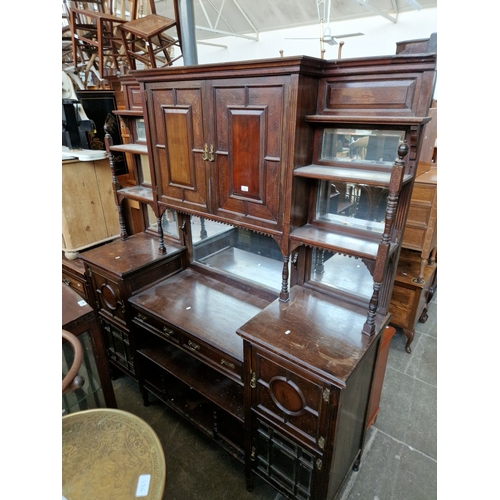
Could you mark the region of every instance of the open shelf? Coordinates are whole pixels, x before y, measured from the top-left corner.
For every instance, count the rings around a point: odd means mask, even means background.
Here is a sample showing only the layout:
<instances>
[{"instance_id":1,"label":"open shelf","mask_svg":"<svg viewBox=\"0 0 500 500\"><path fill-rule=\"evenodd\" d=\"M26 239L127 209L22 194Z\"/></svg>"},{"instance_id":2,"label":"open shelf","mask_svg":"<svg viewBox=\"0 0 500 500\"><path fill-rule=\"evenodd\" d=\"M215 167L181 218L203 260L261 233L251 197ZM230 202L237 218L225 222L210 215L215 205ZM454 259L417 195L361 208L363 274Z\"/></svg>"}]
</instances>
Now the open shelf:
<instances>
[{"instance_id":1,"label":"open shelf","mask_svg":"<svg viewBox=\"0 0 500 500\"><path fill-rule=\"evenodd\" d=\"M149 203L153 202L153 195L151 187L137 186L132 186L130 187L126 187L118 190L117 193L129 199L136 200L142 202Z\"/></svg>"},{"instance_id":2,"label":"open shelf","mask_svg":"<svg viewBox=\"0 0 500 500\"><path fill-rule=\"evenodd\" d=\"M143 111L141 110L127 110L124 109L120 110L114 110L113 113L118 116L135 117L143 117L144 115Z\"/></svg>"},{"instance_id":3,"label":"open shelf","mask_svg":"<svg viewBox=\"0 0 500 500\"><path fill-rule=\"evenodd\" d=\"M351 115L347 116L341 115L325 114L307 115L305 117L306 122L324 124L333 124L337 123L342 124L363 124L401 126L407 126L418 125L426 123L431 119L430 117L398 116L357 116Z\"/></svg>"},{"instance_id":4,"label":"open shelf","mask_svg":"<svg viewBox=\"0 0 500 500\"><path fill-rule=\"evenodd\" d=\"M129 144L116 145L109 147L110 151L114 151L118 152L138 154L148 154L148 150L146 145L144 144L129 143Z\"/></svg>"},{"instance_id":5,"label":"open shelf","mask_svg":"<svg viewBox=\"0 0 500 500\"><path fill-rule=\"evenodd\" d=\"M347 254L356 255L361 258L367 258L373 260L376 258L381 238L380 234L374 234L373 237L363 237L358 233L355 235L343 233L339 231L340 227L333 232L331 228L329 229L311 224L307 224L291 232L290 239L310 246ZM394 245L395 250L398 245Z\"/></svg>"},{"instance_id":6,"label":"open shelf","mask_svg":"<svg viewBox=\"0 0 500 500\"><path fill-rule=\"evenodd\" d=\"M300 167L294 170L294 176L325 180L358 183L375 186L388 187L390 183L392 167L384 171L371 170L365 167L361 170L358 166L348 167L331 166L311 164L311 165ZM408 182L412 179L412 175L405 175L403 179L403 184ZM376 166L377 162L372 162Z\"/></svg>"},{"instance_id":7,"label":"open shelf","mask_svg":"<svg viewBox=\"0 0 500 500\"><path fill-rule=\"evenodd\" d=\"M138 350L139 354L182 381L241 422L244 422L243 387L182 350L167 342L151 338L145 347ZM144 378L149 379L146 373Z\"/></svg>"}]
</instances>

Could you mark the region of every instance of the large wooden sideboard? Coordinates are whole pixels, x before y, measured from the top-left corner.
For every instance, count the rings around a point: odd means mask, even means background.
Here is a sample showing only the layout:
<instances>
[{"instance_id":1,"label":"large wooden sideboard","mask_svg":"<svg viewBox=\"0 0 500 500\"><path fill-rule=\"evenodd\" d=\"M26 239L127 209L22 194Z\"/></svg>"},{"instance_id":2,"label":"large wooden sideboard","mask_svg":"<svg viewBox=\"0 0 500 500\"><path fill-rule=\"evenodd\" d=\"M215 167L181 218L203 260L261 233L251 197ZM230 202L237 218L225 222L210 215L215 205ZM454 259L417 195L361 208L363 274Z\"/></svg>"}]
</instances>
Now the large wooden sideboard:
<instances>
[{"instance_id":1,"label":"large wooden sideboard","mask_svg":"<svg viewBox=\"0 0 500 500\"><path fill-rule=\"evenodd\" d=\"M174 210L179 235L145 231L82 253L103 332L111 340L127 337L128 360L122 366L112 351L110 362L138 381L146 405L154 396L198 427L244 464L249 491L257 474L290 499L332 500L337 497L350 472L359 468L367 428L374 417L375 386L385 359L380 355L383 335L390 320L389 306L419 155L419 147L434 87L436 53L401 53L395 56L329 61L306 56L131 72L140 85L150 171L147 182L137 187L160 221L164 212ZM137 191L114 184L117 203L138 198ZM111 168L118 148L109 147Z\"/></svg>"}]
</instances>

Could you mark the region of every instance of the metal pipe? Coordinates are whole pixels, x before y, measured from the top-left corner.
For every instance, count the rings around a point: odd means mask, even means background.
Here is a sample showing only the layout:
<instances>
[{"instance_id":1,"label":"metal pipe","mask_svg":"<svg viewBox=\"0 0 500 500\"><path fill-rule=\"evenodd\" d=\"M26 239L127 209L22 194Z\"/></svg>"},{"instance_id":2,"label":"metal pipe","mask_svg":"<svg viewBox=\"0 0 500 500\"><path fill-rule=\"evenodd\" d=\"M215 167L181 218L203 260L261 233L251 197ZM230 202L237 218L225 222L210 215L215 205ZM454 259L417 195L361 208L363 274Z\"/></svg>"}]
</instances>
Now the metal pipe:
<instances>
[{"instance_id":1,"label":"metal pipe","mask_svg":"<svg viewBox=\"0 0 500 500\"><path fill-rule=\"evenodd\" d=\"M193 0L176 0L178 6L182 48L183 61L185 66L198 65L198 61L196 41L195 30L194 15Z\"/></svg>"}]
</instances>

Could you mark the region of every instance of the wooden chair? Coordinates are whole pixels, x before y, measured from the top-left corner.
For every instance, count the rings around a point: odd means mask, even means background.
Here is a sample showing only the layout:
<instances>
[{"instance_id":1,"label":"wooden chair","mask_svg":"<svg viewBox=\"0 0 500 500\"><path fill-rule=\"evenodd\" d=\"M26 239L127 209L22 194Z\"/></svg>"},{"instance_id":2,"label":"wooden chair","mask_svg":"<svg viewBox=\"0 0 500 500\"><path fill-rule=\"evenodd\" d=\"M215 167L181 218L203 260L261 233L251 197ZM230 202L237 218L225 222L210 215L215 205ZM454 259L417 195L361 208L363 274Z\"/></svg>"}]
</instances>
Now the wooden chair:
<instances>
[{"instance_id":1,"label":"wooden chair","mask_svg":"<svg viewBox=\"0 0 500 500\"><path fill-rule=\"evenodd\" d=\"M88 75L93 67L100 81L106 74L106 70L111 74L119 72L120 65L126 60L122 46L121 34L116 30L118 26L136 18L136 0L122 0L114 2L110 0L96 0L81 2L69 2L69 23L72 39L72 53L75 70L82 69L85 73L85 89L88 85Z\"/></svg>"},{"instance_id":2,"label":"wooden chair","mask_svg":"<svg viewBox=\"0 0 500 500\"><path fill-rule=\"evenodd\" d=\"M171 19L157 14L154 0L149 0L148 9L149 13L121 25L119 27L129 66L132 69L137 69L137 60L146 67L152 67L152 68L169 66L182 57L182 48L180 38L180 27L178 21L179 17L178 13L177 2L174 0L174 5L175 19ZM172 50L176 45L179 49L179 55L172 57Z\"/></svg>"}]
</instances>

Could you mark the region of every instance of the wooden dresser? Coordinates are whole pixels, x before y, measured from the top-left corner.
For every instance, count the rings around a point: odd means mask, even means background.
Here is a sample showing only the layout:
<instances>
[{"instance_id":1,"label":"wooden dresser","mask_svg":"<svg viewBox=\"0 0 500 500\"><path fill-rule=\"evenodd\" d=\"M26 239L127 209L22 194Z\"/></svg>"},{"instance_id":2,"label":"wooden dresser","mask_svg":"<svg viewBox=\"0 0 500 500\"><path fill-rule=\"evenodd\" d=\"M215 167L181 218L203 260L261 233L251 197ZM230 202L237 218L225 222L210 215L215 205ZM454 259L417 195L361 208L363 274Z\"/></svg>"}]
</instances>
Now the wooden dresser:
<instances>
[{"instance_id":1,"label":"wooden dresser","mask_svg":"<svg viewBox=\"0 0 500 500\"><path fill-rule=\"evenodd\" d=\"M427 314L428 304L432 298L435 292L437 284L437 265L426 265L423 269L423 278L419 278L422 271L421 260L421 254L413 250L403 249L401 252L397 271L393 289L389 311L392 315L391 322L392 325L402 328L407 338L406 351L411 354L411 349L410 345L414 337L415 326L418 321L424 323L427 319Z\"/></svg>"},{"instance_id":2,"label":"wooden dresser","mask_svg":"<svg viewBox=\"0 0 500 500\"><path fill-rule=\"evenodd\" d=\"M110 361L138 381L146 405L155 396L244 463L249 491L257 474L288 499L331 500L337 497L351 470L359 467L368 427L375 417L387 347L382 341L390 318L389 305L416 171L423 128L427 122L435 78L436 53L399 55L332 61L304 56L130 72L140 85L145 128L149 175L139 188L160 223L166 210L174 211L178 237L158 229L157 241L165 242L164 255L152 232L138 233L82 254L100 320L109 343L126 338L127 359L118 358L118 352L109 351ZM136 191L120 188L116 201L139 199ZM146 252L139 241L148 240Z\"/></svg>"},{"instance_id":3,"label":"wooden dresser","mask_svg":"<svg viewBox=\"0 0 500 500\"><path fill-rule=\"evenodd\" d=\"M421 263L417 278L422 282L425 281L425 268L428 264L432 266L436 265L437 244L437 165L434 165L427 171L416 177L407 220L402 247L420 252Z\"/></svg>"}]
</instances>

